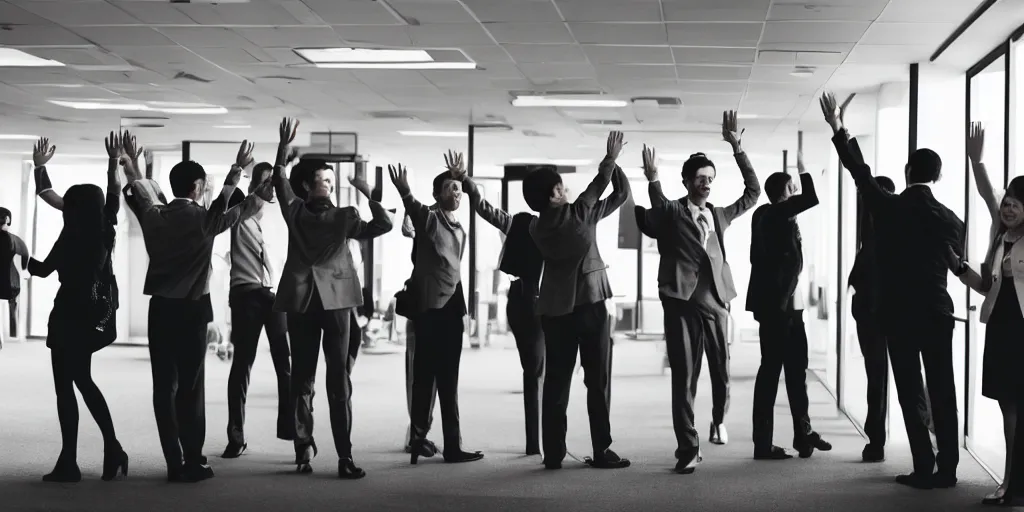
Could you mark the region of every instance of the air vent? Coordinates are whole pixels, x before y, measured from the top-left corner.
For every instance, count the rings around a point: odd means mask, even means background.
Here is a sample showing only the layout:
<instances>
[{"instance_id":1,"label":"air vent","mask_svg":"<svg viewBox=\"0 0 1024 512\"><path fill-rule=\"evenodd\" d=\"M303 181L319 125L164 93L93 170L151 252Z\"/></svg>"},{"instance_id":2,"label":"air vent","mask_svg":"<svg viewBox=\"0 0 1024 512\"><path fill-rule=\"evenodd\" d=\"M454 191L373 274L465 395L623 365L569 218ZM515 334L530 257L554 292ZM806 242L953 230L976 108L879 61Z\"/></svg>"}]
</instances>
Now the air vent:
<instances>
[{"instance_id":1,"label":"air vent","mask_svg":"<svg viewBox=\"0 0 1024 512\"><path fill-rule=\"evenodd\" d=\"M528 137L555 138L555 134L545 133L530 129L527 129L522 131L523 135Z\"/></svg>"},{"instance_id":2,"label":"air vent","mask_svg":"<svg viewBox=\"0 0 1024 512\"><path fill-rule=\"evenodd\" d=\"M61 123L84 124L90 122L90 121L83 119L55 118L47 116L37 116L37 118L43 121L53 123Z\"/></svg>"},{"instance_id":3,"label":"air vent","mask_svg":"<svg viewBox=\"0 0 1024 512\"><path fill-rule=\"evenodd\" d=\"M582 125L605 126L618 126L622 125L622 120L613 120L591 119L580 119L576 122Z\"/></svg>"},{"instance_id":4,"label":"air vent","mask_svg":"<svg viewBox=\"0 0 1024 512\"><path fill-rule=\"evenodd\" d=\"M523 96L544 96L551 97L574 96L602 96L606 94L602 91L588 90L544 90L540 91L510 91L510 94L513 98Z\"/></svg>"},{"instance_id":5,"label":"air vent","mask_svg":"<svg viewBox=\"0 0 1024 512\"><path fill-rule=\"evenodd\" d=\"M682 107L682 101L676 97L635 97L630 100L634 106L643 107L653 107L669 109L677 109Z\"/></svg>"},{"instance_id":6,"label":"air vent","mask_svg":"<svg viewBox=\"0 0 1024 512\"><path fill-rule=\"evenodd\" d=\"M484 122L480 123L473 123L474 130L479 133L494 132L505 132L512 131L513 127L507 123L499 122Z\"/></svg>"},{"instance_id":7,"label":"air vent","mask_svg":"<svg viewBox=\"0 0 1024 512\"><path fill-rule=\"evenodd\" d=\"M169 118L165 117L154 116L150 117L121 117L121 126L124 127L149 128L157 128L164 127L163 121L167 121Z\"/></svg>"},{"instance_id":8,"label":"air vent","mask_svg":"<svg viewBox=\"0 0 1024 512\"><path fill-rule=\"evenodd\" d=\"M282 75L269 75L271 76L260 77L256 80L277 80L298 81L304 81L304 78Z\"/></svg>"},{"instance_id":9,"label":"air vent","mask_svg":"<svg viewBox=\"0 0 1024 512\"><path fill-rule=\"evenodd\" d=\"M410 120L414 120L417 118L413 115L405 112L387 111L378 111L376 112L370 112L369 116L375 119L393 119Z\"/></svg>"}]
</instances>

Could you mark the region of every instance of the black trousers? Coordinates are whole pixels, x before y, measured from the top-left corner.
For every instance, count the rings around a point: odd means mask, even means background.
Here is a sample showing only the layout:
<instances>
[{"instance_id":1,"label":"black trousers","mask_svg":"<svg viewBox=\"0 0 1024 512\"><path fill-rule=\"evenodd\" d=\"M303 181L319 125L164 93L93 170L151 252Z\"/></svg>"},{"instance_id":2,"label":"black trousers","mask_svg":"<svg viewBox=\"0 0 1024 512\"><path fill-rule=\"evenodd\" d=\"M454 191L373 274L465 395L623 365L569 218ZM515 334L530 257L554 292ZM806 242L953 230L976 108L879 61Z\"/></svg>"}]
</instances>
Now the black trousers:
<instances>
[{"instance_id":1,"label":"black trousers","mask_svg":"<svg viewBox=\"0 0 1024 512\"><path fill-rule=\"evenodd\" d=\"M442 308L428 310L418 315L414 322L415 336L415 353L413 358L412 417L411 442L425 440L430 429L435 392L440 404L445 452L454 454L461 450L461 434L458 401L458 385L464 330L463 318L466 307L460 284L455 294Z\"/></svg>"},{"instance_id":2,"label":"black trousers","mask_svg":"<svg viewBox=\"0 0 1024 512\"><path fill-rule=\"evenodd\" d=\"M761 363L755 380L753 410L753 439L755 450L769 450L773 444L773 421L780 374L785 370L786 387L792 417L794 433L794 447L805 440L812 430L808 409L809 405L806 383L806 373L808 366L808 346L802 310L761 313L754 316L759 323Z\"/></svg>"},{"instance_id":3,"label":"black trousers","mask_svg":"<svg viewBox=\"0 0 1024 512\"><path fill-rule=\"evenodd\" d=\"M891 331L888 341L894 379L914 462L914 473L930 475L937 464L939 473L954 475L959 461L958 418L952 351L952 338L954 325L952 317L936 315L928 318L908 319ZM933 421L938 453L934 453L928 429L929 420ZM922 360L927 381L927 391L922 380L921 368ZM929 415L929 397L931 407Z\"/></svg>"},{"instance_id":4,"label":"black trousers","mask_svg":"<svg viewBox=\"0 0 1024 512\"><path fill-rule=\"evenodd\" d=\"M153 379L153 404L162 450L169 470L175 470L183 464L205 464L206 458L202 455L206 430L205 403L205 359L207 348L207 327L213 316L209 294L197 300L151 297L148 318L149 348Z\"/></svg>"},{"instance_id":5,"label":"black trousers","mask_svg":"<svg viewBox=\"0 0 1024 512\"><path fill-rule=\"evenodd\" d=\"M416 337L414 324L412 320L406 320L406 335L405 370L406 386L407 408L410 420L406 438L406 445L410 445L412 441L413 388L416 347ZM425 422L428 432L432 425L434 408L436 403L437 392L436 379L432 387L428 416Z\"/></svg>"},{"instance_id":6,"label":"black trousers","mask_svg":"<svg viewBox=\"0 0 1024 512\"><path fill-rule=\"evenodd\" d=\"M512 281L509 289L506 313L509 325L514 337L523 372L523 385L526 444L527 452L538 452L540 448L540 414L541 392L545 369L545 355L544 334L541 320L536 311L536 298L532 290L526 290L521 281Z\"/></svg>"},{"instance_id":7,"label":"black trousers","mask_svg":"<svg viewBox=\"0 0 1024 512\"><path fill-rule=\"evenodd\" d=\"M234 355L227 385L228 417L227 434L229 442L238 445L245 444L244 426L246 401L252 367L256 356L261 332L265 329L270 347L271 356L277 378L278 401L277 438L289 440L294 438L295 424L294 407L291 401L290 390L291 368L287 332L286 314L272 310L275 296L268 287L245 290L231 290L229 297L231 312L231 342L234 346Z\"/></svg>"},{"instance_id":8,"label":"black trousers","mask_svg":"<svg viewBox=\"0 0 1024 512\"><path fill-rule=\"evenodd\" d=\"M352 346L351 335L354 308L324 310L318 291L314 289L312 299L305 312L288 312L287 321L292 354L291 395L294 405L295 430L294 447L297 454L302 454L308 446L315 445L313 434L314 421L313 410L313 400L315 393L315 380L321 346L326 364L327 392L333 438L339 458L352 458L351 434L352 420L351 400L352 390L350 369L355 360L350 351Z\"/></svg>"},{"instance_id":9,"label":"black trousers","mask_svg":"<svg viewBox=\"0 0 1024 512\"><path fill-rule=\"evenodd\" d=\"M541 318L543 328L547 371L543 382L542 409L542 426L544 463L559 464L566 456L567 411L570 395L570 389L578 352L584 372L584 382L587 388L587 403L593 452L595 456L601 456L612 444L610 429L610 403L612 346L606 304L602 301L578 306L570 314L552 317L546 316Z\"/></svg>"},{"instance_id":10,"label":"black trousers","mask_svg":"<svg viewBox=\"0 0 1024 512\"><path fill-rule=\"evenodd\" d=\"M864 425L864 429L871 445L884 447L887 439L886 424L888 409L888 388L889 368L887 340L876 320L869 314L855 314L859 346L863 356L867 381L867 413Z\"/></svg>"},{"instance_id":11,"label":"black trousers","mask_svg":"<svg viewBox=\"0 0 1024 512\"><path fill-rule=\"evenodd\" d=\"M729 351L727 335L728 311L709 293L703 300L696 297L688 301L661 296L664 312L666 344L672 376L672 398L673 424L677 442L676 458L690 458L699 446L698 433L694 424L694 401L704 353L706 350L712 386L712 423L721 424L729 407Z\"/></svg>"}]
</instances>

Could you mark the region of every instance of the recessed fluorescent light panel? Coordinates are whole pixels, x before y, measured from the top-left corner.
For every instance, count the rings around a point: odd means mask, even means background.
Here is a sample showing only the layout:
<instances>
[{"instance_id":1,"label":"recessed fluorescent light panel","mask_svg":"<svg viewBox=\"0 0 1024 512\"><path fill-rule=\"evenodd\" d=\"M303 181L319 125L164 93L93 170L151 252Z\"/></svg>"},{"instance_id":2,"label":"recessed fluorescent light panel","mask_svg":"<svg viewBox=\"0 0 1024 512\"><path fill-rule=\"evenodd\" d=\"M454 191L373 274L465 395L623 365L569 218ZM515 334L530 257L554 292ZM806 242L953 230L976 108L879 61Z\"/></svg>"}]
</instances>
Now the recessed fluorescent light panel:
<instances>
[{"instance_id":1,"label":"recessed fluorescent light panel","mask_svg":"<svg viewBox=\"0 0 1024 512\"><path fill-rule=\"evenodd\" d=\"M0 67L64 67L64 64L57 61L37 57L16 49L10 48L0 48Z\"/></svg>"},{"instance_id":2,"label":"recessed fluorescent light panel","mask_svg":"<svg viewBox=\"0 0 1024 512\"><path fill-rule=\"evenodd\" d=\"M510 163L517 164L547 164L563 166L583 166L591 164L593 160L585 159L559 159L537 158L515 158L510 161Z\"/></svg>"},{"instance_id":3,"label":"recessed fluorescent light panel","mask_svg":"<svg viewBox=\"0 0 1024 512\"><path fill-rule=\"evenodd\" d=\"M627 101L608 99L591 99L541 96L519 96L512 101L512 105L516 107L544 107L585 108L619 108L628 106Z\"/></svg>"},{"instance_id":4,"label":"recessed fluorescent light panel","mask_svg":"<svg viewBox=\"0 0 1024 512\"><path fill-rule=\"evenodd\" d=\"M0 140L37 140L39 137L35 135L17 134L0 134Z\"/></svg>"},{"instance_id":5,"label":"recessed fluorescent light panel","mask_svg":"<svg viewBox=\"0 0 1024 512\"><path fill-rule=\"evenodd\" d=\"M383 49L361 48L318 48L314 49L294 49L295 53L319 68L348 69L475 69L477 65L473 62L456 60L437 60L427 50L417 49ZM434 53L447 55L453 53L449 51L438 51ZM460 55L464 58L463 54L456 52Z\"/></svg>"},{"instance_id":6,"label":"recessed fluorescent light panel","mask_svg":"<svg viewBox=\"0 0 1024 512\"><path fill-rule=\"evenodd\" d=\"M468 132L450 131L414 131L405 130L397 132L404 136L427 137L466 137Z\"/></svg>"},{"instance_id":7,"label":"recessed fluorescent light panel","mask_svg":"<svg viewBox=\"0 0 1024 512\"><path fill-rule=\"evenodd\" d=\"M225 114L229 112L225 107L201 104L194 104L155 102L149 104L143 103L125 103L102 101L51 100L47 100L54 105L83 110L110 110L133 111L156 112L172 114L192 114L196 115L213 114Z\"/></svg>"}]
</instances>

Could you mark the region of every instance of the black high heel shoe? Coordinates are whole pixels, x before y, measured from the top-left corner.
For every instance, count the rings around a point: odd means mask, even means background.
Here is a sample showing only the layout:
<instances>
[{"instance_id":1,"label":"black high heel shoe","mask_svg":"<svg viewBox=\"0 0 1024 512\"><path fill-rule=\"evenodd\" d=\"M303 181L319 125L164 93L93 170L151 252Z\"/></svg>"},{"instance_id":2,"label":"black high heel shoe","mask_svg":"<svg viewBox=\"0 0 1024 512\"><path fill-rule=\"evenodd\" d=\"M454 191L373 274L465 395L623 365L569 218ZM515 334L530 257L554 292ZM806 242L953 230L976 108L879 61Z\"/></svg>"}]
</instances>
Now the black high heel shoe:
<instances>
[{"instance_id":1,"label":"black high heel shoe","mask_svg":"<svg viewBox=\"0 0 1024 512\"><path fill-rule=\"evenodd\" d=\"M438 453L438 449L434 443L426 439L416 440L411 442L408 449L411 456L411 464L416 465L419 457L430 458L434 456Z\"/></svg>"},{"instance_id":2,"label":"black high heel shoe","mask_svg":"<svg viewBox=\"0 0 1024 512\"><path fill-rule=\"evenodd\" d=\"M311 460L316 457L318 450L314 441L313 443L305 448L301 454L297 454L296 457L297 473L305 474L312 473Z\"/></svg>"},{"instance_id":3,"label":"black high heel shoe","mask_svg":"<svg viewBox=\"0 0 1024 512\"><path fill-rule=\"evenodd\" d=\"M111 481L118 477L127 478L128 474L128 468L129 460L127 454L119 446L116 451L113 450L105 453L103 464L103 472L101 478L104 481Z\"/></svg>"},{"instance_id":4,"label":"black high heel shoe","mask_svg":"<svg viewBox=\"0 0 1024 512\"><path fill-rule=\"evenodd\" d=\"M58 464L51 473L45 475L41 478L44 482L61 483L76 483L81 481L82 477L80 470L76 463L66 464L62 464L58 460Z\"/></svg>"}]
</instances>

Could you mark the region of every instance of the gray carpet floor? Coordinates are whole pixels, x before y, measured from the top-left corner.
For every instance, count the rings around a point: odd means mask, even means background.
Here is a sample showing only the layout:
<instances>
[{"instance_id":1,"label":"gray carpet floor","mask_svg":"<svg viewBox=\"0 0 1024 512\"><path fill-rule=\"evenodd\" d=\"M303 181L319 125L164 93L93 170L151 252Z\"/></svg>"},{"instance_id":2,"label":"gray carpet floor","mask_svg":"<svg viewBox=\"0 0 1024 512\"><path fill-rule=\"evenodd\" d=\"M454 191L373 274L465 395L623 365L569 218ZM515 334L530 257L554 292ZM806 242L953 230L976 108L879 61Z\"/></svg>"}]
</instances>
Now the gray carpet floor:
<instances>
[{"instance_id":1,"label":"gray carpet floor","mask_svg":"<svg viewBox=\"0 0 1024 512\"><path fill-rule=\"evenodd\" d=\"M42 343L9 343L0 354L0 511L358 510L375 511L614 511L629 510L828 511L965 510L982 508L978 501L996 486L969 454L963 451L959 486L951 490L917 491L893 484L893 476L910 468L907 446L890 446L887 463L863 464L858 461L864 441L819 382L808 376L814 427L836 446L807 460L753 462L750 435L751 401L758 354L757 345L740 343L733 347L731 408L727 420L731 438L728 446L703 446L705 462L692 476L671 473L675 444L671 421L669 375L660 373L661 358L654 343L620 342L615 347L612 414L613 449L634 462L631 468L615 471L592 470L569 458L561 471L543 471L540 458L521 455L524 445L521 384L517 354L509 341L498 338L491 347L463 352L460 393L464 447L485 451L486 459L472 464L449 465L432 458L412 467L401 449L407 424L402 353L361 355L354 374L354 440L356 461L369 473L362 481L342 481L335 478L336 461L329 437L329 421L321 362L315 412L321 451L311 476L294 475L292 445L275 439L276 389L268 351L262 347L253 372L247 419L248 452L237 461L218 458L225 445L227 365L211 355L207 361L207 452L217 478L195 485L167 484L151 406L151 375L145 347L111 347L94 357L93 372L111 407L119 438L132 459L128 481L100 482L102 447L99 431L82 405L78 461L85 477L79 484L44 484L39 478L50 470L61 447L48 354ZM579 458L591 454L582 373L575 378L569 414L568 449ZM776 444L789 447L793 433L784 392L780 392L776 412ZM704 374L698 394L697 424L704 437L710 420L710 385ZM441 441L439 413L431 438Z\"/></svg>"}]
</instances>

